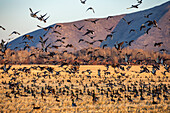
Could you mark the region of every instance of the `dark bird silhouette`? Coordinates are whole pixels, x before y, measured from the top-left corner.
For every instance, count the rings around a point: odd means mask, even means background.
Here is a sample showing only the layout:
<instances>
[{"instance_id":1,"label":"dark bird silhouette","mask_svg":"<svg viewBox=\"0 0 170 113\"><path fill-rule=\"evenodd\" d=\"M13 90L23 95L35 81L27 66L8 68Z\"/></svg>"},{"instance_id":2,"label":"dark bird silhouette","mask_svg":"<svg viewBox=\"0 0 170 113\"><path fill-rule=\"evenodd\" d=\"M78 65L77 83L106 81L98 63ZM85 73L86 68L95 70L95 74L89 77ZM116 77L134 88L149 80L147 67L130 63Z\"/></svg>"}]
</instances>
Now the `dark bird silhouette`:
<instances>
[{"instance_id":1,"label":"dark bird silhouette","mask_svg":"<svg viewBox=\"0 0 170 113\"><path fill-rule=\"evenodd\" d=\"M79 30L81 30L84 26L84 25L80 27L78 27L74 24L73 23L74 27L75 27Z\"/></svg>"},{"instance_id":2,"label":"dark bird silhouette","mask_svg":"<svg viewBox=\"0 0 170 113\"><path fill-rule=\"evenodd\" d=\"M50 47L57 49L63 45L58 46L54 45L53 45Z\"/></svg>"},{"instance_id":3,"label":"dark bird silhouette","mask_svg":"<svg viewBox=\"0 0 170 113\"><path fill-rule=\"evenodd\" d=\"M148 15L144 15L145 18L150 18L148 17L154 13L149 13Z\"/></svg>"},{"instance_id":4,"label":"dark bird silhouette","mask_svg":"<svg viewBox=\"0 0 170 113\"><path fill-rule=\"evenodd\" d=\"M90 34L94 34L94 31L92 30L87 29L87 32L83 35L81 36L84 36Z\"/></svg>"},{"instance_id":5,"label":"dark bird silhouette","mask_svg":"<svg viewBox=\"0 0 170 113\"><path fill-rule=\"evenodd\" d=\"M131 46L131 43L135 41L133 40L130 41L125 43L128 43L129 46Z\"/></svg>"},{"instance_id":6,"label":"dark bird silhouette","mask_svg":"<svg viewBox=\"0 0 170 113\"><path fill-rule=\"evenodd\" d=\"M158 51L163 52L167 52L169 51L165 49L161 49Z\"/></svg>"},{"instance_id":7,"label":"dark bird silhouette","mask_svg":"<svg viewBox=\"0 0 170 113\"><path fill-rule=\"evenodd\" d=\"M31 40L35 37L28 35L23 35L22 39L23 37L23 40L27 39L30 40Z\"/></svg>"},{"instance_id":8,"label":"dark bird silhouette","mask_svg":"<svg viewBox=\"0 0 170 113\"><path fill-rule=\"evenodd\" d=\"M86 0L80 0L81 3L84 4L86 3Z\"/></svg>"},{"instance_id":9,"label":"dark bird silhouette","mask_svg":"<svg viewBox=\"0 0 170 113\"><path fill-rule=\"evenodd\" d=\"M47 31L52 28L51 26L47 27L44 28L38 25L36 26L40 28L41 28L46 31Z\"/></svg>"},{"instance_id":10,"label":"dark bird silhouette","mask_svg":"<svg viewBox=\"0 0 170 113\"><path fill-rule=\"evenodd\" d=\"M40 109L40 107L35 107L35 104L31 104L33 105L33 109Z\"/></svg>"},{"instance_id":11,"label":"dark bird silhouette","mask_svg":"<svg viewBox=\"0 0 170 113\"><path fill-rule=\"evenodd\" d=\"M16 34L20 35L20 33L15 31L13 31L9 36L13 35L11 34Z\"/></svg>"},{"instance_id":12,"label":"dark bird silhouette","mask_svg":"<svg viewBox=\"0 0 170 113\"><path fill-rule=\"evenodd\" d=\"M137 0L140 5L142 2L142 0Z\"/></svg>"},{"instance_id":13,"label":"dark bird silhouette","mask_svg":"<svg viewBox=\"0 0 170 113\"><path fill-rule=\"evenodd\" d=\"M107 45L108 44L105 44L101 47L104 49Z\"/></svg>"},{"instance_id":14,"label":"dark bird silhouette","mask_svg":"<svg viewBox=\"0 0 170 113\"><path fill-rule=\"evenodd\" d=\"M112 34L108 34L105 39L106 41L108 38L112 38L114 36Z\"/></svg>"},{"instance_id":15,"label":"dark bird silhouette","mask_svg":"<svg viewBox=\"0 0 170 113\"><path fill-rule=\"evenodd\" d=\"M92 36L86 35L88 36L92 39L95 39L93 38L97 36Z\"/></svg>"},{"instance_id":16,"label":"dark bird silhouette","mask_svg":"<svg viewBox=\"0 0 170 113\"><path fill-rule=\"evenodd\" d=\"M0 26L1 29L5 30L6 29L2 26Z\"/></svg>"},{"instance_id":17,"label":"dark bird silhouette","mask_svg":"<svg viewBox=\"0 0 170 113\"><path fill-rule=\"evenodd\" d=\"M147 28L146 27L143 23L140 28L140 32L143 28Z\"/></svg>"},{"instance_id":18,"label":"dark bird silhouette","mask_svg":"<svg viewBox=\"0 0 170 113\"><path fill-rule=\"evenodd\" d=\"M88 10L92 10L93 12L94 13L95 13L94 9L91 7L89 7L86 11L87 13Z\"/></svg>"},{"instance_id":19,"label":"dark bird silhouette","mask_svg":"<svg viewBox=\"0 0 170 113\"><path fill-rule=\"evenodd\" d=\"M96 41L91 42L85 41L87 43L91 45L93 45Z\"/></svg>"},{"instance_id":20,"label":"dark bird silhouette","mask_svg":"<svg viewBox=\"0 0 170 113\"><path fill-rule=\"evenodd\" d=\"M64 47L68 48L69 47L73 48L74 46L72 44L68 44Z\"/></svg>"},{"instance_id":21,"label":"dark bird silhouette","mask_svg":"<svg viewBox=\"0 0 170 113\"><path fill-rule=\"evenodd\" d=\"M81 39L77 42L80 43L82 41L84 41L84 39Z\"/></svg>"},{"instance_id":22,"label":"dark bird silhouette","mask_svg":"<svg viewBox=\"0 0 170 113\"><path fill-rule=\"evenodd\" d=\"M122 44L123 46L124 42L125 41L121 42L117 44L117 43L114 45L116 49L120 51L122 48Z\"/></svg>"},{"instance_id":23,"label":"dark bird silhouette","mask_svg":"<svg viewBox=\"0 0 170 113\"><path fill-rule=\"evenodd\" d=\"M47 19L51 16L46 17L48 18L43 19L44 23L46 23Z\"/></svg>"},{"instance_id":24,"label":"dark bird silhouette","mask_svg":"<svg viewBox=\"0 0 170 113\"><path fill-rule=\"evenodd\" d=\"M57 42L66 43L60 39L58 39L54 42Z\"/></svg>"},{"instance_id":25,"label":"dark bird silhouette","mask_svg":"<svg viewBox=\"0 0 170 113\"><path fill-rule=\"evenodd\" d=\"M47 15L47 13L43 15L40 15L40 17L37 17L38 20L43 21L45 16Z\"/></svg>"},{"instance_id":26,"label":"dark bird silhouette","mask_svg":"<svg viewBox=\"0 0 170 113\"><path fill-rule=\"evenodd\" d=\"M115 26L113 26L109 28L105 28L107 32L110 32L113 28Z\"/></svg>"},{"instance_id":27,"label":"dark bird silhouette","mask_svg":"<svg viewBox=\"0 0 170 113\"><path fill-rule=\"evenodd\" d=\"M124 18L122 18L129 26L134 19L130 21L128 21Z\"/></svg>"},{"instance_id":28,"label":"dark bird silhouette","mask_svg":"<svg viewBox=\"0 0 170 113\"><path fill-rule=\"evenodd\" d=\"M52 33L56 33L60 35L61 35L61 33L57 31L53 31Z\"/></svg>"},{"instance_id":29,"label":"dark bird silhouette","mask_svg":"<svg viewBox=\"0 0 170 113\"><path fill-rule=\"evenodd\" d=\"M129 32L129 33L133 32L137 32L136 31L135 29L131 29Z\"/></svg>"},{"instance_id":30,"label":"dark bird silhouette","mask_svg":"<svg viewBox=\"0 0 170 113\"><path fill-rule=\"evenodd\" d=\"M39 11L38 11L34 13L33 12L31 8L28 9L31 11L30 16L34 18L37 18L37 13L41 12Z\"/></svg>"},{"instance_id":31,"label":"dark bird silhouette","mask_svg":"<svg viewBox=\"0 0 170 113\"><path fill-rule=\"evenodd\" d=\"M84 20L87 21L91 22L95 24L97 24L95 23L101 19L96 19L94 20Z\"/></svg>"},{"instance_id":32,"label":"dark bird silhouette","mask_svg":"<svg viewBox=\"0 0 170 113\"><path fill-rule=\"evenodd\" d=\"M164 42L157 42L159 43L155 43L154 45L156 48L156 46L160 47L163 43Z\"/></svg>"},{"instance_id":33,"label":"dark bird silhouette","mask_svg":"<svg viewBox=\"0 0 170 113\"><path fill-rule=\"evenodd\" d=\"M148 28L145 32L148 34L150 29L152 28Z\"/></svg>"},{"instance_id":34,"label":"dark bird silhouette","mask_svg":"<svg viewBox=\"0 0 170 113\"><path fill-rule=\"evenodd\" d=\"M137 8L139 8L137 7L141 4L135 4L137 5L133 5L130 7L126 9Z\"/></svg>"}]
</instances>

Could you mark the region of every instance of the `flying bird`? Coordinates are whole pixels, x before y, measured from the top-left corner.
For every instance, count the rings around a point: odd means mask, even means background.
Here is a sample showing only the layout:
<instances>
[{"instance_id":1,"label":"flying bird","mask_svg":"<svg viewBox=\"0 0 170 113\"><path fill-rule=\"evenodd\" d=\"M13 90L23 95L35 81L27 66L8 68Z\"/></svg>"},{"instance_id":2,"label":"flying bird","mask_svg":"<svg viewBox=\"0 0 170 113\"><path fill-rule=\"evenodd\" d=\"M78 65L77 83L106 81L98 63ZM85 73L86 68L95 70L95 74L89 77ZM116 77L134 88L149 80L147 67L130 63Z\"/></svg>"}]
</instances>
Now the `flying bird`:
<instances>
[{"instance_id":1,"label":"flying bird","mask_svg":"<svg viewBox=\"0 0 170 113\"><path fill-rule=\"evenodd\" d=\"M82 41L84 41L84 39L81 39L77 42L80 43Z\"/></svg>"},{"instance_id":2,"label":"flying bird","mask_svg":"<svg viewBox=\"0 0 170 113\"><path fill-rule=\"evenodd\" d=\"M16 34L20 35L20 33L15 31L13 31L9 36L13 35L11 34Z\"/></svg>"},{"instance_id":3,"label":"flying bird","mask_svg":"<svg viewBox=\"0 0 170 113\"><path fill-rule=\"evenodd\" d=\"M137 32L136 31L135 29L131 29L129 32L129 33L133 32Z\"/></svg>"},{"instance_id":4,"label":"flying bird","mask_svg":"<svg viewBox=\"0 0 170 113\"><path fill-rule=\"evenodd\" d=\"M30 16L34 18L37 18L37 13L41 12L39 11L38 11L34 13L33 12L31 8L28 9L31 11Z\"/></svg>"},{"instance_id":5,"label":"flying bird","mask_svg":"<svg viewBox=\"0 0 170 113\"><path fill-rule=\"evenodd\" d=\"M150 18L148 17L154 13L149 13L148 15L144 15L145 18Z\"/></svg>"},{"instance_id":6,"label":"flying bird","mask_svg":"<svg viewBox=\"0 0 170 113\"><path fill-rule=\"evenodd\" d=\"M158 47L162 46L163 42L159 42L154 44L155 48L157 45Z\"/></svg>"},{"instance_id":7,"label":"flying bird","mask_svg":"<svg viewBox=\"0 0 170 113\"><path fill-rule=\"evenodd\" d=\"M0 26L0 29L1 27L4 31L6 29L2 26Z\"/></svg>"},{"instance_id":8,"label":"flying bird","mask_svg":"<svg viewBox=\"0 0 170 113\"><path fill-rule=\"evenodd\" d=\"M84 4L86 3L86 0L80 0L81 3Z\"/></svg>"},{"instance_id":9,"label":"flying bird","mask_svg":"<svg viewBox=\"0 0 170 113\"><path fill-rule=\"evenodd\" d=\"M129 21L128 21L124 18L122 18L129 26L133 20Z\"/></svg>"},{"instance_id":10,"label":"flying bird","mask_svg":"<svg viewBox=\"0 0 170 113\"><path fill-rule=\"evenodd\" d=\"M142 2L142 0L137 0L140 5Z\"/></svg>"},{"instance_id":11,"label":"flying bird","mask_svg":"<svg viewBox=\"0 0 170 113\"><path fill-rule=\"evenodd\" d=\"M107 45L108 44L105 44L101 47L104 49Z\"/></svg>"},{"instance_id":12,"label":"flying bird","mask_svg":"<svg viewBox=\"0 0 170 113\"><path fill-rule=\"evenodd\" d=\"M130 7L126 9L137 8L139 8L137 7L141 4L136 4L138 5L133 5Z\"/></svg>"},{"instance_id":13,"label":"flying bird","mask_svg":"<svg viewBox=\"0 0 170 113\"><path fill-rule=\"evenodd\" d=\"M95 13L94 9L91 7L89 7L86 11L87 13L88 10L92 10L93 12L94 13Z\"/></svg>"},{"instance_id":14,"label":"flying bird","mask_svg":"<svg viewBox=\"0 0 170 113\"><path fill-rule=\"evenodd\" d=\"M87 35L91 33L92 34L94 34L94 31L93 30L85 29L88 31L83 35L81 36L83 36Z\"/></svg>"},{"instance_id":15,"label":"flying bird","mask_svg":"<svg viewBox=\"0 0 170 113\"><path fill-rule=\"evenodd\" d=\"M51 16L46 17L48 18L43 19L44 23L46 23L47 19Z\"/></svg>"},{"instance_id":16,"label":"flying bird","mask_svg":"<svg viewBox=\"0 0 170 113\"><path fill-rule=\"evenodd\" d=\"M89 21L95 24L96 24L97 21L101 19L96 19L94 20L86 20L84 21Z\"/></svg>"},{"instance_id":17,"label":"flying bird","mask_svg":"<svg viewBox=\"0 0 170 113\"><path fill-rule=\"evenodd\" d=\"M150 29L152 28L148 28L145 32L148 34Z\"/></svg>"},{"instance_id":18,"label":"flying bird","mask_svg":"<svg viewBox=\"0 0 170 113\"><path fill-rule=\"evenodd\" d=\"M74 24L73 23L74 27L75 27L79 30L81 30L84 26L84 25L80 27L78 27Z\"/></svg>"},{"instance_id":19,"label":"flying bird","mask_svg":"<svg viewBox=\"0 0 170 113\"><path fill-rule=\"evenodd\" d=\"M38 20L43 21L45 16L47 15L47 13L43 15L40 15L40 17L37 17Z\"/></svg>"},{"instance_id":20,"label":"flying bird","mask_svg":"<svg viewBox=\"0 0 170 113\"><path fill-rule=\"evenodd\" d=\"M105 28L107 32L110 32L113 28L115 26L113 26L109 28Z\"/></svg>"},{"instance_id":21,"label":"flying bird","mask_svg":"<svg viewBox=\"0 0 170 113\"><path fill-rule=\"evenodd\" d=\"M146 27L143 23L140 28L140 32L143 28L147 28Z\"/></svg>"}]
</instances>

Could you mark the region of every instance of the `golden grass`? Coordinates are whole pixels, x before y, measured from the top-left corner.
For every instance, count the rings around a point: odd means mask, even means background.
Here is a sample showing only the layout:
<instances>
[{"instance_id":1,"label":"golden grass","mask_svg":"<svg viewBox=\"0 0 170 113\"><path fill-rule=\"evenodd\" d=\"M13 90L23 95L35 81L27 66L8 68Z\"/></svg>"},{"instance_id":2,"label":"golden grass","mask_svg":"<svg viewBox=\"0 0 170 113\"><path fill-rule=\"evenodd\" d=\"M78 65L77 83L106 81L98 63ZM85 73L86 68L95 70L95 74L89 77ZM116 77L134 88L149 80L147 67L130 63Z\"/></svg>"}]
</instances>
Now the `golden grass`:
<instances>
[{"instance_id":1,"label":"golden grass","mask_svg":"<svg viewBox=\"0 0 170 113\"><path fill-rule=\"evenodd\" d=\"M137 81L141 81L146 83L146 84L150 83L153 85L159 84L161 83L169 85L170 81L169 76L170 78L170 73L166 73L166 76L161 73L166 70L161 65L160 70L158 70L155 76L150 73L143 73L139 74L140 70L140 65L131 66L133 67L128 71L126 69L124 71L110 67L108 71L112 73L108 75L104 75L104 71L107 68L102 65L81 65L79 71L80 73L73 74L69 74L65 72L61 72L61 75L56 76L56 74L47 72L48 76L42 77L44 75L40 69L37 70L31 69L31 72L26 74L26 73L20 71L20 74L16 76L16 81L11 80L12 77L14 77L14 71L10 70L8 74L2 74L0 69L0 111L5 112L49 112L53 113L60 112L78 112L83 113L87 112L94 113L119 112L117 113L136 112L144 112L159 113L166 112L170 112L170 100L169 96L167 101L160 100L162 101L154 106L151 102L151 96L149 97L144 94L145 100L143 101L140 100L138 96L137 98L132 97L133 102L129 102L128 100L123 97L121 102L114 102L110 101L110 96L108 99L105 94L101 96L94 86L88 88L90 91L95 90L96 95L99 97L99 100L95 103L92 102L92 96L84 95L78 95L82 100L75 101L78 107L72 107L71 96L61 95L60 93L59 98L60 102L57 102L52 94L46 94L42 100L40 94L36 94L36 99L30 93L28 97L22 97L18 95L19 98L14 98L14 94L11 94L11 98L6 97L4 93L12 91L7 87L9 86L1 83L5 81L8 83L10 81L14 83L21 82L25 86L29 85L30 87L33 83L32 80L36 78L37 82L34 85L45 88L45 84L47 84L53 87L58 86L58 88L64 87L66 85L70 87L73 83L75 88L71 90L75 91L77 89L82 89L83 91L83 87L80 82L81 80L85 86L86 83L89 86L91 83L93 81L98 84L101 89L102 86L104 90L108 90L106 89L104 81L113 80L112 84L113 83L119 83L115 79L122 73L126 73L124 77L121 77L121 80L126 79L122 82L126 85L129 85ZM35 66L39 65L12 65L12 69L13 68L17 69L25 67L29 68ZM39 66L53 67L55 71L60 71L65 69L60 68L56 65L41 65ZM92 71L91 75L91 79L87 78L88 73L86 71L83 75L81 72L86 70L89 69ZM41 108L38 110L33 110L33 103ZM101 79L97 74L97 69L101 69ZM60 81L64 80L64 83L59 86L57 80ZM120 86L114 86L112 90L116 90L120 88ZM71 78L71 84L65 81ZM36 77L37 73L41 76L40 78ZM22 88L20 92L26 94ZM150 71L152 66L147 66ZM115 70L119 72L117 75L115 72ZM41 92L41 88L37 91L37 92ZM168 75L168 79L164 78ZM152 79L154 82L150 82L150 80ZM128 94L130 92L125 92ZM42 83L43 80L45 83ZM125 68L128 66L124 66ZM155 99L155 101L159 101ZM139 88L139 83L138 86Z\"/></svg>"}]
</instances>

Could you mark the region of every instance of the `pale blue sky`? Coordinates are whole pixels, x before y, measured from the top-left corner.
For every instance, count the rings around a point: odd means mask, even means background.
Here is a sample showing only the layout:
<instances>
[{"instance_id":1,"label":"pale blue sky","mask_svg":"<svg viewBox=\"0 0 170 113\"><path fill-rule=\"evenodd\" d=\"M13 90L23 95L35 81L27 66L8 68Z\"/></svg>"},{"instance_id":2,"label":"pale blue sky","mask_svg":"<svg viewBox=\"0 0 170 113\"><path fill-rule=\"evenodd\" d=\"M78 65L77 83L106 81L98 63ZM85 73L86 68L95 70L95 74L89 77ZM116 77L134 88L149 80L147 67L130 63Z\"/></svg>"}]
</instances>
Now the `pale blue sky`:
<instances>
[{"instance_id":1,"label":"pale blue sky","mask_svg":"<svg viewBox=\"0 0 170 113\"><path fill-rule=\"evenodd\" d=\"M139 7L138 9L125 9L133 5L137 4L137 0L87 0L85 4L81 4L80 0L0 0L0 26L2 26L6 28L4 32L1 28L0 31L0 39L5 39L12 38L8 36L13 30L17 31L23 35L26 33L33 31L37 29L38 29L37 25L40 25L44 27L55 23L59 23L75 21L83 19L92 18L101 18L109 16L117 15L134 12L150 8L159 5L168 1L170 0L143 0L143 2ZM40 21L34 18L30 17L30 13L29 8L33 8L32 9L34 12L40 10L41 10L39 14L43 14L47 13L50 17L47 21L47 23L40 22ZM90 11L86 12L87 7L93 7L96 13L95 14ZM12 37L17 37L17 35L12 35Z\"/></svg>"}]
</instances>

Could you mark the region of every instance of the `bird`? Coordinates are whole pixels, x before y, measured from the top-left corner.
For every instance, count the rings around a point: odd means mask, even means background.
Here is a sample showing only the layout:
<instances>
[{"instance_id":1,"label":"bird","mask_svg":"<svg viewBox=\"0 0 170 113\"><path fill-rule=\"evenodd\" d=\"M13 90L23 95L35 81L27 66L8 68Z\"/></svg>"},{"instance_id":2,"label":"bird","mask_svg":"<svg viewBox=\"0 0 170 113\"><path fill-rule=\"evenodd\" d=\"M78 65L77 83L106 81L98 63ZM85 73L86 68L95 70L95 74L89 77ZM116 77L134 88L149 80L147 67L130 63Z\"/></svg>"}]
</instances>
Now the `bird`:
<instances>
[{"instance_id":1,"label":"bird","mask_svg":"<svg viewBox=\"0 0 170 113\"><path fill-rule=\"evenodd\" d=\"M64 47L68 48L69 47L73 48L74 46L72 44L68 44Z\"/></svg>"},{"instance_id":2,"label":"bird","mask_svg":"<svg viewBox=\"0 0 170 113\"><path fill-rule=\"evenodd\" d=\"M86 0L80 0L81 3L84 4L86 3Z\"/></svg>"},{"instance_id":3,"label":"bird","mask_svg":"<svg viewBox=\"0 0 170 113\"><path fill-rule=\"evenodd\" d=\"M16 34L20 35L20 33L16 31L13 31L9 36L13 35L11 34Z\"/></svg>"},{"instance_id":4,"label":"bird","mask_svg":"<svg viewBox=\"0 0 170 113\"><path fill-rule=\"evenodd\" d=\"M135 41L134 40L130 40L132 41L127 42L130 47L131 45L131 43Z\"/></svg>"},{"instance_id":5,"label":"bird","mask_svg":"<svg viewBox=\"0 0 170 113\"><path fill-rule=\"evenodd\" d=\"M34 13L33 12L31 8L28 9L31 11L30 16L34 18L37 18L37 13L41 12L39 11L38 11Z\"/></svg>"},{"instance_id":6,"label":"bird","mask_svg":"<svg viewBox=\"0 0 170 113\"><path fill-rule=\"evenodd\" d=\"M129 26L134 19L130 21L128 21L124 18L122 18Z\"/></svg>"},{"instance_id":7,"label":"bird","mask_svg":"<svg viewBox=\"0 0 170 113\"><path fill-rule=\"evenodd\" d=\"M142 0L137 0L140 5L142 2Z\"/></svg>"},{"instance_id":8,"label":"bird","mask_svg":"<svg viewBox=\"0 0 170 113\"><path fill-rule=\"evenodd\" d=\"M150 18L148 17L154 13L150 13L146 15L143 16L146 18Z\"/></svg>"},{"instance_id":9,"label":"bird","mask_svg":"<svg viewBox=\"0 0 170 113\"><path fill-rule=\"evenodd\" d=\"M137 31L134 29L132 29L128 32L131 33L132 31L135 32Z\"/></svg>"},{"instance_id":10,"label":"bird","mask_svg":"<svg viewBox=\"0 0 170 113\"><path fill-rule=\"evenodd\" d=\"M126 9L137 8L139 8L137 7L141 4L135 4L137 5L133 5L130 7Z\"/></svg>"},{"instance_id":11,"label":"bird","mask_svg":"<svg viewBox=\"0 0 170 113\"><path fill-rule=\"evenodd\" d=\"M81 39L77 42L80 43L82 41L84 41L84 39Z\"/></svg>"},{"instance_id":12,"label":"bird","mask_svg":"<svg viewBox=\"0 0 170 113\"><path fill-rule=\"evenodd\" d=\"M101 19L96 19L94 20L86 20L84 21L89 21L95 24L97 24L95 23Z\"/></svg>"},{"instance_id":13,"label":"bird","mask_svg":"<svg viewBox=\"0 0 170 113\"><path fill-rule=\"evenodd\" d=\"M86 11L87 13L88 10L92 10L93 12L94 13L95 13L94 9L91 7L89 7Z\"/></svg>"},{"instance_id":14,"label":"bird","mask_svg":"<svg viewBox=\"0 0 170 113\"><path fill-rule=\"evenodd\" d=\"M6 30L3 26L0 26L1 29Z\"/></svg>"},{"instance_id":15,"label":"bird","mask_svg":"<svg viewBox=\"0 0 170 113\"><path fill-rule=\"evenodd\" d=\"M154 45L156 48L156 46L160 47L163 43L164 42L157 42L159 43L155 43Z\"/></svg>"},{"instance_id":16,"label":"bird","mask_svg":"<svg viewBox=\"0 0 170 113\"><path fill-rule=\"evenodd\" d=\"M39 20L42 21L45 19L43 19L47 14L47 13L43 15L39 15L41 16L36 18Z\"/></svg>"},{"instance_id":17,"label":"bird","mask_svg":"<svg viewBox=\"0 0 170 113\"><path fill-rule=\"evenodd\" d=\"M46 20L51 16L46 17L48 18L43 19L44 23L46 23Z\"/></svg>"},{"instance_id":18,"label":"bird","mask_svg":"<svg viewBox=\"0 0 170 113\"><path fill-rule=\"evenodd\" d=\"M144 28L146 28L145 24L142 24L140 27L140 31Z\"/></svg>"},{"instance_id":19,"label":"bird","mask_svg":"<svg viewBox=\"0 0 170 113\"><path fill-rule=\"evenodd\" d=\"M105 28L107 32L110 32L113 28L115 26L113 26L109 28Z\"/></svg>"},{"instance_id":20,"label":"bird","mask_svg":"<svg viewBox=\"0 0 170 113\"><path fill-rule=\"evenodd\" d=\"M149 32L150 29L151 31L151 28L149 28L144 32L148 34Z\"/></svg>"},{"instance_id":21,"label":"bird","mask_svg":"<svg viewBox=\"0 0 170 113\"><path fill-rule=\"evenodd\" d=\"M117 44L117 43L114 45L116 49L120 51L122 48L122 44L123 46L124 42L125 41L121 42Z\"/></svg>"},{"instance_id":22,"label":"bird","mask_svg":"<svg viewBox=\"0 0 170 113\"><path fill-rule=\"evenodd\" d=\"M73 23L74 27L75 27L80 31L84 26L84 25L80 27L78 27L74 24Z\"/></svg>"},{"instance_id":23,"label":"bird","mask_svg":"<svg viewBox=\"0 0 170 113\"><path fill-rule=\"evenodd\" d=\"M105 44L101 47L104 49L107 45L108 44Z\"/></svg>"},{"instance_id":24,"label":"bird","mask_svg":"<svg viewBox=\"0 0 170 113\"><path fill-rule=\"evenodd\" d=\"M35 104L31 104L33 105L33 109L40 109L40 107L35 107Z\"/></svg>"},{"instance_id":25,"label":"bird","mask_svg":"<svg viewBox=\"0 0 170 113\"><path fill-rule=\"evenodd\" d=\"M87 35L91 33L92 34L94 34L94 31L93 30L85 29L88 31L83 35L81 36L83 36Z\"/></svg>"},{"instance_id":26,"label":"bird","mask_svg":"<svg viewBox=\"0 0 170 113\"><path fill-rule=\"evenodd\" d=\"M23 40L27 39L30 40L31 40L35 37L25 34L27 35L24 35L22 36Z\"/></svg>"}]
</instances>

